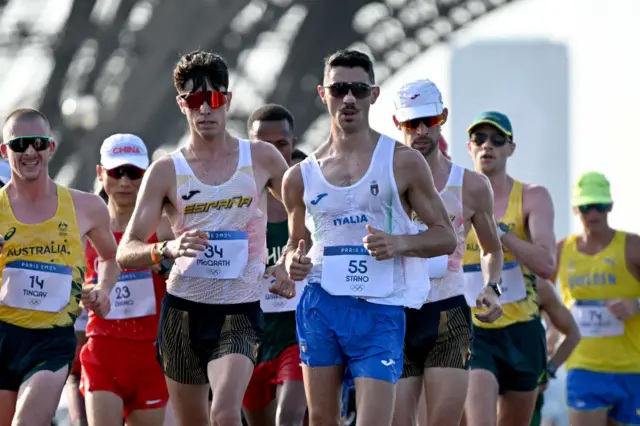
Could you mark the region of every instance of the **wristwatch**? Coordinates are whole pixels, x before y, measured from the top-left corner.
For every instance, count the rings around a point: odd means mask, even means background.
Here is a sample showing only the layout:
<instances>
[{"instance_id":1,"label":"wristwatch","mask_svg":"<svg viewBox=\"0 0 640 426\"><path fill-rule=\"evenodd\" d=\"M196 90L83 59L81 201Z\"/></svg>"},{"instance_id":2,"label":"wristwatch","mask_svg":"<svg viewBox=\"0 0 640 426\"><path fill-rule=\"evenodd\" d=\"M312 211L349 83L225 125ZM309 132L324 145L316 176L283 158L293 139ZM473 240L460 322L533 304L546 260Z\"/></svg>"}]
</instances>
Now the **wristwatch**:
<instances>
[{"instance_id":1,"label":"wristwatch","mask_svg":"<svg viewBox=\"0 0 640 426\"><path fill-rule=\"evenodd\" d=\"M486 287L491 287L499 298L502 294L502 292L499 283L490 281L486 285Z\"/></svg>"},{"instance_id":2,"label":"wristwatch","mask_svg":"<svg viewBox=\"0 0 640 426\"><path fill-rule=\"evenodd\" d=\"M505 235L510 232L510 229L508 225L504 223L500 222L497 227L498 229L498 233L499 239L502 239L504 235Z\"/></svg>"},{"instance_id":3,"label":"wristwatch","mask_svg":"<svg viewBox=\"0 0 640 426\"><path fill-rule=\"evenodd\" d=\"M549 378L555 379L556 377L556 373L558 368L553 362L549 361L547 364L546 371Z\"/></svg>"},{"instance_id":4,"label":"wristwatch","mask_svg":"<svg viewBox=\"0 0 640 426\"><path fill-rule=\"evenodd\" d=\"M163 242L154 244L152 251L152 260L157 264L161 263L164 260L168 258L165 254L165 250L167 246L168 242L169 241L165 241Z\"/></svg>"}]
</instances>

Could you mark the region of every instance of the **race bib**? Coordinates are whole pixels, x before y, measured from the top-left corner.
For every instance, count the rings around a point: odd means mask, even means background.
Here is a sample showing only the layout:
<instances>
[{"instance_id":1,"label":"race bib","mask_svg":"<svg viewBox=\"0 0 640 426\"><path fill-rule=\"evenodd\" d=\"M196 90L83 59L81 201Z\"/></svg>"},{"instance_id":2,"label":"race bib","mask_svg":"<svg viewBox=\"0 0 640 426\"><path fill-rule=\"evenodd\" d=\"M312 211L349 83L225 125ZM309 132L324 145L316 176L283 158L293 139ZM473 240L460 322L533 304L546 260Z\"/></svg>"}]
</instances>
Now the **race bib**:
<instances>
[{"instance_id":1,"label":"race bib","mask_svg":"<svg viewBox=\"0 0 640 426\"><path fill-rule=\"evenodd\" d=\"M296 295L290 299L271 293L268 290L276 281L275 277L271 276L263 277L261 281L263 292L260 303L262 311L266 313L288 312L295 311L303 290L306 284L306 281L301 281L295 282L295 287Z\"/></svg>"},{"instance_id":2,"label":"race bib","mask_svg":"<svg viewBox=\"0 0 640 426\"><path fill-rule=\"evenodd\" d=\"M0 303L14 308L48 312L60 312L69 304L72 285L72 267L49 263L25 261L20 260L8 263L2 272L2 286L0 290Z\"/></svg>"},{"instance_id":3,"label":"race bib","mask_svg":"<svg viewBox=\"0 0 640 426\"><path fill-rule=\"evenodd\" d=\"M427 260L428 269L429 273L429 277L432 279L442 278L446 273L448 266L448 255L444 255L426 259Z\"/></svg>"},{"instance_id":4,"label":"race bib","mask_svg":"<svg viewBox=\"0 0 640 426\"><path fill-rule=\"evenodd\" d=\"M500 284L502 294L499 299L501 304L506 304L516 302L525 299L527 294L524 279L520 265L518 261L504 263L502 271L502 281ZM465 279L465 296L469 305L475 308L477 296L484 290L485 283L480 264L464 265Z\"/></svg>"},{"instance_id":5,"label":"race bib","mask_svg":"<svg viewBox=\"0 0 640 426\"><path fill-rule=\"evenodd\" d=\"M109 314L104 318L110 320L118 320L150 316L156 314L156 302L154 286L152 274L150 270L133 272L121 272L119 279L112 291L110 296L111 302L111 309Z\"/></svg>"},{"instance_id":6,"label":"race bib","mask_svg":"<svg viewBox=\"0 0 640 426\"><path fill-rule=\"evenodd\" d=\"M390 259L379 261L370 256L369 252L362 246L330 246L324 248L324 255L322 269L321 285L329 294L340 296L375 297L385 297L391 295L394 289L393 281L394 267L394 259Z\"/></svg>"},{"instance_id":7,"label":"race bib","mask_svg":"<svg viewBox=\"0 0 640 426\"><path fill-rule=\"evenodd\" d=\"M201 251L196 258L182 257L178 258L175 262L182 271L182 275L193 277L217 279L236 279L241 277L248 262L248 233L243 231L205 231L208 235L209 244L202 253Z\"/></svg>"},{"instance_id":8,"label":"race bib","mask_svg":"<svg viewBox=\"0 0 640 426\"><path fill-rule=\"evenodd\" d=\"M572 314L577 323L582 337L585 338L619 336L624 335L624 323L615 318L608 310L604 302L600 301L576 301L571 309Z\"/></svg>"}]
</instances>

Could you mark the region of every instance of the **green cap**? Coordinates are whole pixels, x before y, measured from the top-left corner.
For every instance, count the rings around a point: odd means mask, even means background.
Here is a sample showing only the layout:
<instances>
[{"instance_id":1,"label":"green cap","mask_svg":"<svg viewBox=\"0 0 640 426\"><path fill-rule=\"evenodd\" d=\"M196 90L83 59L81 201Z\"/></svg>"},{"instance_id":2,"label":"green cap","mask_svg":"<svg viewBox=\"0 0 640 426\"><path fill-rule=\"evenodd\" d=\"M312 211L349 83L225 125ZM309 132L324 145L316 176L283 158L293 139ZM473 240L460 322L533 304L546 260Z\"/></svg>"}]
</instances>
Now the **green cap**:
<instances>
[{"instance_id":1,"label":"green cap","mask_svg":"<svg viewBox=\"0 0 640 426\"><path fill-rule=\"evenodd\" d=\"M576 207L585 205L596 204L612 204L613 202L610 191L610 184L608 180L603 174L596 172L588 172L582 175L581 175L576 184L574 185L572 197L572 206Z\"/></svg>"},{"instance_id":2,"label":"green cap","mask_svg":"<svg viewBox=\"0 0 640 426\"><path fill-rule=\"evenodd\" d=\"M475 117L472 123L467 130L469 134L472 132L473 128L481 124L487 124L491 125L495 127L504 134L509 137L513 138L513 132L511 123L508 117L504 114L499 112L493 111L487 111L481 113Z\"/></svg>"}]
</instances>

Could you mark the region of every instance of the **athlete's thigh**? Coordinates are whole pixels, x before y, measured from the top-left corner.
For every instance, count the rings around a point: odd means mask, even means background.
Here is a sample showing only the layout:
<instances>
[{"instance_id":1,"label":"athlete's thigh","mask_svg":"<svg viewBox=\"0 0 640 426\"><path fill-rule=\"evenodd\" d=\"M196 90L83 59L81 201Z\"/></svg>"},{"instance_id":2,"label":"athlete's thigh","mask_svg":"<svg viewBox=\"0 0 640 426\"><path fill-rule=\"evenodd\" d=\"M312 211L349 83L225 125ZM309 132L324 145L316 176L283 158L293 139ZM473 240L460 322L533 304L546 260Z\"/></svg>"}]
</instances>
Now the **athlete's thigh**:
<instances>
[{"instance_id":1,"label":"athlete's thigh","mask_svg":"<svg viewBox=\"0 0 640 426\"><path fill-rule=\"evenodd\" d=\"M209 362L207 368L208 377L213 395L213 400L211 410L212 413L227 412L236 412L239 417L241 410L242 400L252 375L254 367L254 362L245 355L233 353L214 360Z\"/></svg>"},{"instance_id":2,"label":"athlete's thigh","mask_svg":"<svg viewBox=\"0 0 640 426\"><path fill-rule=\"evenodd\" d=\"M85 426L88 424L86 414L85 401L84 397L80 391L80 383L81 379L80 374L72 374L69 375L66 384L66 391L69 416L71 422L71 426Z\"/></svg>"},{"instance_id":3,"label":"athlete's thigh","mask_svg":"<svg viewBox=\"0 0 640 426\"><path fill-rule=\"evenodd\" d=\"M123 402L121 398L113 392L105 391L97 391L85 392L85 398L87 413L87 417L88 421L91 426L118 426L122 425L123 413Z\"/></svg>"},{"instance_id":4,"label":"athlete's thigh","mask_svg":"<svg viewBox=\"0 0 640 426\"><path fill-rule=\"evenodd\" d=\"M276 399L277 403L275 417L277 426L296 425L300 425L303 420L306 410L306 397L304 389L304 384L302 380L289 380L277 386L276 395Z\"/></svg>"},{"instance_id":5,"label":"athlete's thigh","mask_svg":"<svg viewBox=\"0 0 640 426\"><path fill-rule=\"evenodd\" d=\"M50 426L52 420L55 415L69 370L68 365L56 371L41 370L36 372L23 383L19 389L14 419L14 423L27 425L40 426Z\"/></svg>"},{"instance_id":6,"label":"athlete's thigh","mask_svg":"<svg viewBox=\"0 0 640 426\"><path fill-rule=\"evenodd\" d=\"M401 378L397 383L396 390L395 405L392 426L406 426L415 425L417 414L417 408L422 389L422 377L419 376Z\"/></svg>"},{"instance_id":7,"label":"athlete's thigh","mask_svg":"<svg viewBox=\"0 0 640 426\"><path fill-rule=\"evenodd\" d=\"M582 411L571 409L569 411L569 421L571 426L607 426L611 424L608 418L608 409L598 409L590 411ZM616 423L612 424L616 426L620 426Z\"/></svg>"},{"instance_id":8,"label":"athlete's thigh","mask_svg":"<svg viewBox=\"0 0 640 426\"><path fill-rule=\"evenodd\" d=\"M312 367L303 364L302 368L303 372L305 392L307 401L310 423L311 426L334 424L340 418L341 399L344 374L344 367L341 365L337 365L325 367Z\"/></svg>"},{"instance_id":9,"label":"athlete's thigh","mask_svg":"<svg viewBox=\"0 0 640 426\"><path fill-rule=\"evenodd\" d=\"M500 395L498 403L498 426L529 426L531 422L534 413L538 392L538 388L530 391L507 391Z\"/></svg>"},{"instance_id":10,"label":"athlete's thigh","mask_svg":"<svg viewBox=\"0 0 640 426\"><path fill-rule=\"evenodd\" d=\"M172 407L175 415L177 426L208 426L209 422L209 402L208 398L209 388L208 384L189 384L179 383L167 377L165 377Z\"/></svg>"},{"instance_id":11,"label":"athlete's thigh","mask_svg":"<svg viewBox=\"0 0 640 426\"><path fill-rule=\"evenodd\" d=\"M499 388L497 379L494 372L480 368L469 371L469 383L465 405L465 418L468 426L495 426L497 421L497 404Z\"/></svg>"},{"instance_id":12,"label":"athlete's thigh","mask_svg":"<svg viewBox=\"0 0 640 426\"><path fill-rule=\"evenodd\" d=\"M357 420L357 426L389 426L392 422L395 400L395 384L389 381L376 379L365 377L357 377L354 379L356 390L356 407L358 415Z\"/></svg>"},{"instance_id":13,"label":"athlete's thigh","mask_svg":"<svg viewBox=\"0 0 640 426\"><path fill-rule=\"evenodd\" d=\"M5 390L0 390L0 426L10 426L12 422L14 415L16 406L17 396L17 392Z\"/></svg>"},{"instance_id":14,"label":"athlete's thigh","mask_svg":"<svg viewBox=\"0 0 640 426\"><path fill-rule=\"evenodd\" d=\"M425 371L424 381L428 420L430 426L458 426L462 415L467 394L469 379L469 373L466 369L452 368L427 368Z\"/></svg>"},{"instance_id":15,"label":"athlete's thigh","mask_svg":"<svg viewBox=\"0 0 640 426\"><path fill-rule=\"evenodd\" d=\"M128 414L126 421L126 426L158 426L164 424L165 414L165 408L146 409L134 410Z\"/></svg>"}]
</instances>

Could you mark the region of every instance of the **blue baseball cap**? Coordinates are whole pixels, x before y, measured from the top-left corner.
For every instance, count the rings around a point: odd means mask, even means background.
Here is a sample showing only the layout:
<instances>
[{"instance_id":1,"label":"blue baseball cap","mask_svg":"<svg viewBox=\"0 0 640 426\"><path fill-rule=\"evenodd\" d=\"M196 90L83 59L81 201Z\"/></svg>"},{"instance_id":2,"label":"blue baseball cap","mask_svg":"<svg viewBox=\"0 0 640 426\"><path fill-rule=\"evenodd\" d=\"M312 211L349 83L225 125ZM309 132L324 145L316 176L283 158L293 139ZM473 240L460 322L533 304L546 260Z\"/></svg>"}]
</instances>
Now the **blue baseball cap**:
<instances>
[{"instance_id":1,"label":"blue baseball cap","mask_svg":"<svg viewBox=\"0 0 640 426\"><path fill-rule=\"evenodd\" d=\"M511 123L509 119L505 114L495 111L487 111L481 113L474 118L472 123L466 131L470 134L475 127L481 124L487 124L491 125L495 127L501 132L507 136L513 138L513 131Z\"/></svg>"}]
</instances>

